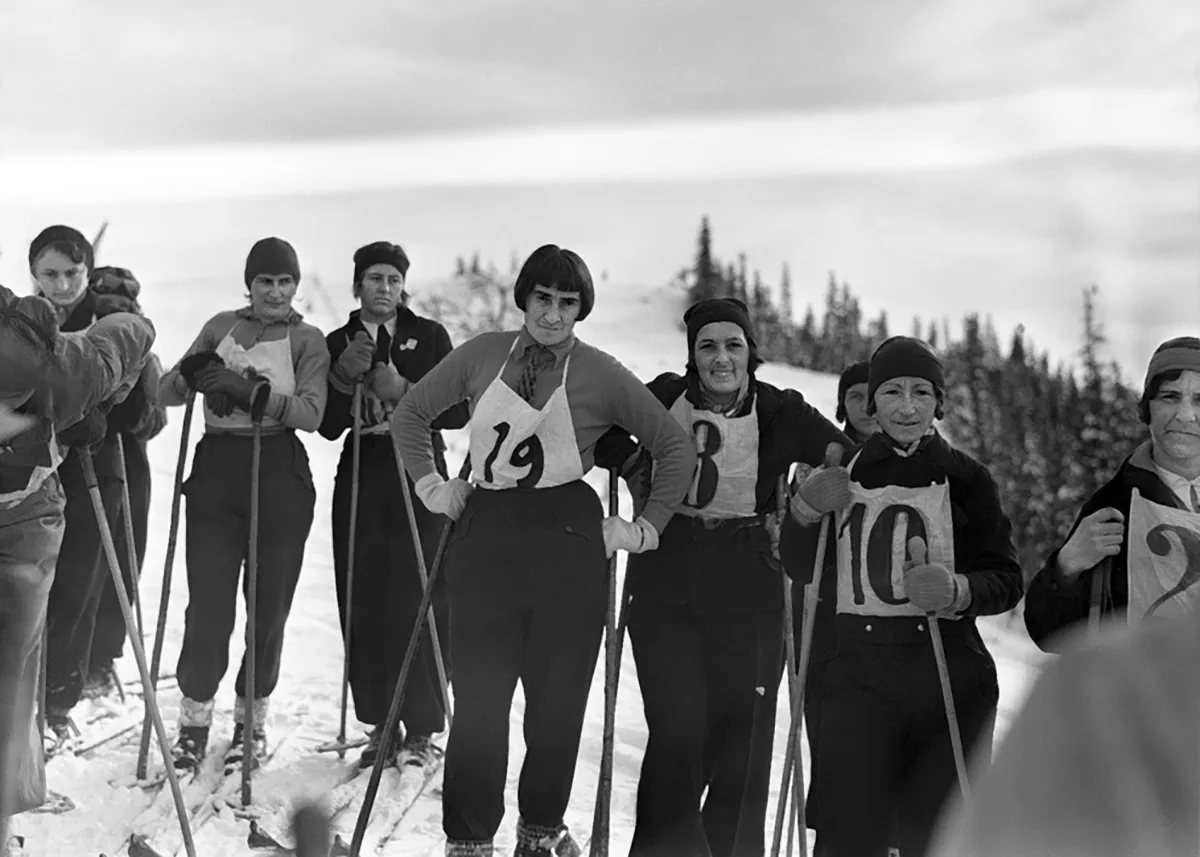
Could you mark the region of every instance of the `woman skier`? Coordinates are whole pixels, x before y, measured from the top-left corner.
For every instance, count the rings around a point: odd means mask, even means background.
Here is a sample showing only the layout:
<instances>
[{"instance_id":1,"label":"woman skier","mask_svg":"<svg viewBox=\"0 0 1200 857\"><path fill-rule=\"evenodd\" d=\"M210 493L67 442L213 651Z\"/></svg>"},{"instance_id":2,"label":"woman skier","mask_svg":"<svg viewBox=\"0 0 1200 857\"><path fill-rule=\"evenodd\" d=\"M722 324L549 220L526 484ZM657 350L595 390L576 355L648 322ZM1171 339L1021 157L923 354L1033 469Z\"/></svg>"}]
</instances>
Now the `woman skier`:
<instances>
[{"instance_id":1,"label":"woman skier","mask_svg":"<svg viewBox=\"0 0 1200 857\"><path fill-rule=\"evenodd\" d=\"M401 396L453 350L449 334L439 322L416 315L407 305L405 282L410 262L402 247L386 242L376 242L359 248L354 254L353 294L360 304L346 324L326 337L331 359L327 404L319 433L330 441L353 429L354 387L362 383L359 474L353 474L353 435L346 435L334 487L332 520L336 584L344 632L347 612L351 613L349 676L357 719L374 727L359 763L365 768L374 764L404 654L394 640L408 638L423 596L409 520L392 443L389 416ZM417 671L407 685L400 721L405 735L391 744L406 763L426 764L442 753L430 737L445 730L445 714L428 627L421 638ZM462 429L468 416L466 406L457 406L435 421L431 435L437 472L446 479L445 444L438 429ZM413 503L427 569L447 519ZM351 496L356 483L358 491L352 606L346 603ZM448 660L449 622L443 584L434 603L443 658Z\"/></svg>"},{"instance_id":2,"label":"woman skier","mask_svg":"<svg viewBox=\"0 0 1200 857\"><path fill-rule=\"evenodd\" d=\"M811 648L805 683L804 721L809 747L810 771L805 808L806 827L816 830L819 805L816 787L818 762L818 728L821 712L823 666L836 649L835 606L837 594L837 573L822 574L821 590L818 594ZM811 580L814 561L812 550L815 546L803 533L801 525L789 515L782 521L780 535L780 558L790 576L797 578L792 582L793 602L793 636L797 668L806 612L806 589L801 580ZM848 366L840 375L835 419L842 424L845 435L856 448L879 431L878 421L868 410L868 361L859 361ZM836 539L827 541L827 564L836 561ZM793 492L807 476L806 467L799 467L794 478ZM841 459L847 461L851 453Z\"/></svg>"},{"instance_id":3,"label":"woman skier","mask_svg":"<svg viewBox=\"0 0 1200 857\"><path fill-rule=\"evenodd\" d=\"M204 396L205 434L196 446L191 472L186 482L186 555L189 597L177 676L182 695L175 765L181 769L197 769L207 750L217 689L226 671L242 566L247 559L251 526L258 532L258 581L255 652L246 652L235 682L234 733L226 765L240 765L246 704L245 658L255 657L256 675L252 766L265 755L268 700L278 680L285 627L303 561L305 543L312 524L315 494L307 453L295 431L317 431L326 404L329 355L322 332L305 322L292 304L300 279L299 261L290 243L273 237L259 240L248 253L244 274L249 306L219 313L208 320L177 366L162 376L158 398L165 406L181 406L193 390ZM260 496L258 521L249 515L254 423L261 423Z\"/></svg>"},{"instance_id":4,"label":"woman skier","mask_svg":"<svg viewBox=\"0 0 1200 857\"><path fill-rule=\"evenodd\" d=\"M456 716L447 747L443 795L443 823L449 856L492 855L493 839L503 817L510 709L517 680L524 688L526 754L521 777L515 857L567 857L581 853L563 821L571 790L586 704L604 627L608 555L619 549L633 553L654 550L695 468L695 450L686 433L644 386L612 357L576 339L573 330L594 308L594 286L587 264L574 252L547 244L533 252L519 272L512 295L525 320L520 332L486 332L459 346L404 396L392 417L406 467L426 508L457 520L444 558L451 614ZM595 442L614 424L629 430L649 448L658 466L643 513L634 521L604 516L598 496L581 478L592 467ZM474 485L438 474L429 433L435 418L466 399L470 404L470 455Z\"/></svg>"},{"instance_id":5,"label":"woman skier","mask_svg":"<svg viewBox=\"0 0 1200 857\"><path fill-rule=\"evenodd\" d=\"M1056 636L1087 620L1093 609L1101 616L1125 619L1131 623L1177 614L1200 600L1200 450L1200 338L1180 337L1161 343L1148 364L1139 411L1140 420L1148 426L1150 436L1121 465L1114 477L1085 502L1065 543L1051 555L1033 579L1025 596L1024 621L1031 637L1044 651L1057 651Z\"/></svg>"},{"instance_id":6,"label":"woman skier","mask_svg":"<svg viewBox=\"0 0 1200 857\"><path fill-rule=\"evenodd\" d=\"M974 616L1004 613L1021 600L1022 576L994 478L980 462L948 445L932 425L944 413L945 383L942 363L924 341L896 336L878 346L869 363L868 403L882 430L865 442L846 467L818 468L805 482L833 479L849 487L849 499L837 514L836 652L825 662L818 743L820 759L816 787L820 797L817 848L828 857L885 857L892 844L906 857L926 855L940 812L956 788L956 770L929 616L937 617L963 747L985 759L990 748L998 690L995 664L976 627ZM793 498L792 511L815 542L824 509L813 507L804 488ZM811 569L802 565L795 572L811 580Z\"/></svg>"},{"instance_id":7,"label":"woman skier","mask_svg":"<svg viewBox=\"0 0 1200 857\"><path fill-rule=\"evenodd\" d=\"M628 561L628 625L649 732L637 794L637 817L630 854L636 857L679 855L762 855L777 694L783 667L783 581L766 520L776 510L778 482L794 461L818 466L831 443L849 450L849 439L794 390L780 390L754 376L761 361L745 303L730 297L697 302L684 315L688 347L685 374L663 373L647 387L694 440L699 453L691 488L661 536L657 551L633 556ZM644 497L643 483L652 466L648 456L625 433L612 430L612 441L625 441L625 449L605 448L606 457L616 452L634 497ZM809 500L819 506L826 501L817 491Z\"/></svg>"},{"instance_id":8,"label":"woman skier","mask_svg":"<svg viewBox=\"0 0 1200 857\"><path fill-rule=\"evenodd\" d=\"M65 498L57 471L63 460L60 433L106 403L122 399L133 388L156 336L147 319L124 313L102 317L84 333L61 334L52 305L40 297L18 297L0 285L0 399L7 427L0 438L0 849L9 845L8 820L13 815L40 806L47 798L43 750L35 719L47 604L63 535Z\"/></svg>"}]
</instances>

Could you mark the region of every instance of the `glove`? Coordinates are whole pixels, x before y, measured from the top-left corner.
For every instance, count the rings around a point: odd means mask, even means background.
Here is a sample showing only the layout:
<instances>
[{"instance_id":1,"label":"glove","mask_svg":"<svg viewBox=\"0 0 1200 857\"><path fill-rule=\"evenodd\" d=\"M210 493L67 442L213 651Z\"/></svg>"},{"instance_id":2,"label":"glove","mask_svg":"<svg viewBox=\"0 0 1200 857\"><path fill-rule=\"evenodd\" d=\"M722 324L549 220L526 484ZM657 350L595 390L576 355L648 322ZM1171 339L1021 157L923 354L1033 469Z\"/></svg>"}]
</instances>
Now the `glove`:
<instances>
[{"instance_id":1,"label":"glove","mask_svg":"<svg viewBox=\"0 0 1200 857\"><path fill-rule=\"evenodd\" d=\"M446 482L440 474L434 472L424 477L415 484L416 493L428 510L436 514L442 514L456 521L461 515L474 488L465 480L456 477Z\"/></svg>"},{"instance_id":2,"label":"glove","mask_svg":"<svg viewBox=\"0 0 1200 857\"><path fill-rule=\"evenodd\" d=\"M78 422L72 425L58 434L59 442L68 447L86 449L93 452L99 449L103 444L108 433L107 416L102 407L98 407L87 414Z\"/></svg>"},{"instance_id":3,"label":"glove","mask_svg":"<svg viewBox=\"0 0 1200 857\"><path fill-rule=\"evenodd\" d=\"M606 554L609 558L618 550L624 550L632 554L636 554L657 549L659 542L659 534L656 528L642 517L631 523L617 516L609 516L602 521L602 530Z\"/></svg>"},{"instance_id":4,"label":"glove","mask_svg":"<svg viewBox=\"0 0 1200 857\"><path fill-rule=\"evenodd\" d=\"M913 604L927 614L955 615L962 612L969 605L971 596L969 584L964 575L956 574L940 564L925 563L926 551L924 541L917 536L909 540L909 559L903 573L903 582L905 594Z\"/></svg>"},{"instance_id":5,"label":"glove","mask_svg":"<svg viewBox=\"0 0 1200 857\"><path fill-rule=\"evenodd\" d=\"M380 362L374 366L364 379L364 389L386 404L396 405L412 385L409 381L401 376L394 366Z\"/></svg>"},{"instance_id":6,"label":"glove","mask_svg":"<svg viewBox=\"0 0 1200 857\"><path fill-rule=\"evenodd\" d=\"M789 506L791 514L800 524L812 524L832 512L841 512L851 501L848 470L840 464L842 447L832 442L827 448L823 465L811 472L803 481L792 496Z\"/></svg>"},{"instance_id":7,"label":"glove","mask_svg":"<svg viewBox=\"0 0 1200 857\"><path fill-rule=\"evenodd\" d=\"M214 351L202 351L184 357L179 363L179 372L191 390L197 390L196 379L200 371L210 365L224 366L224 360Z\"/></svg>"},{"instance_id":8,"label":"glove","mask_svg":"<svg viewBox=\"0 0 1200 857\"><path fill-rule=\"evenodd\" d=\"M214 392L205 395L205 402L212 413L216 416L222 418L228 417L233 413L237 406L236 402L230 395L220 392Z\"/></svg>"},{"instance_id":9,"label":"glove","mask_svg":"<svg viewBox=\"0 0 1200 857\"><path fill-rule=\"evenodd\" d=\"M217 392L225 393L246 410L250 410L251 398L259 384L264 383L259 379L249 378L224 366L209 365L196 375L196 389L206 395Z\"/></svg>"},{"instance_id":10,"label":"glove","mask_svg":"<svg viewBox=\"0 0 1200 857\"><path fill-rule=\"evenodd\" d=\"M352 383L360 379L371 369L376 347L370 336L364 331L360 331L340 356L335 367L342 380Z\"/></svg>"}]
</instances>

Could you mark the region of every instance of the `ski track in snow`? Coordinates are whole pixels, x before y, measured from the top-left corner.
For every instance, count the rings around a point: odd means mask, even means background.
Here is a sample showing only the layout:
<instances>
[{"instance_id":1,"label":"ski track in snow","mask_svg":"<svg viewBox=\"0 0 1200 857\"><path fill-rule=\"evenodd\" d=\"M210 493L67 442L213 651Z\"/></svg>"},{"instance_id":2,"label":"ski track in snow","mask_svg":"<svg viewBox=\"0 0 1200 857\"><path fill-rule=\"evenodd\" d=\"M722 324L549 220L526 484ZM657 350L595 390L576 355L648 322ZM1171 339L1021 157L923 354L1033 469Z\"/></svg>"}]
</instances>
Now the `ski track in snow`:
<instances>
[{"instance_id":1,"label":"ski track in snow","mask_svg":"<svg viewBox=\"0 0 1200 857\"><path fill-rule=\"evenodd\" d=\"M294 737L307 747L335 737L338 731L343 651L333 584L330 506L335 469L342 443L303 433L318 491L314 525L307 544L304 567L287 630L281 677L267 722L272 730L295 730ZM154 793L120 785L133 779L139 729L85 758L55 758L48 766L49 788L72 797L77 809L62 815L26 815L16 818L17 832L26 836L30 857L113 857L121 850L136 817L153 801ZM592 316L577 329L580 337L612 353L644 381L666 370L681 371L687 346L679 324L683 303L681 292L605 283ZM610 851L626 855L632 835L637 781L647 734L632 655L627 640L623 650L617 717ZM154 484L146 567L140 592L149 630L160 600L174 474L183 408L172 408L166 430L149 445ZM178 359L204 318L238 300L237 287L215 282L206 288L161 286L154 303L171 309L158 315L153 303L147 310L160 326L156 351L168 367ZM335 754L293 751L253 780L254 803L266 811L327 793L338 781L345 764ZM1001 698L996 735L999 742L1045 658L1026 636L1019 619L1010 628L1007 616L980 620L981 629L997 661ZM567 823L581 845L589 836L598 780L603 724L603 649L595 673ZM402 857L442 853L438 776L402 822L383 855ZM208 857L262 854L247 847L248 822L222 810L195 832L197 854ZM518 687L512 713L505 817L496 838L497 853L509 854L515 839L517 781L524 752L521 725L525 701ZM758 372L765 381L798 390L832 420L836 396L836 377L778 365L766 365ZM187 588L182 515L161 672L173 674L180 647ZM231 641L231 665L219 691L212 743L220 748L232 731L233 684L244 633L244 604L239 604L239 620ZM786 684L780 687L767 840L770 844L789 717ZM174 739L179 693L173 685L158 695L169 738ZM451 472L458 470L465 447L465 432L449 432L447 436ZM137 681L136 664L128 646L117 668L126 681ZM308 318L326 333L345 321L316 312ZM605 498L607 475L594 469L586 479ZM365 732L350 709L348 732L351 737ZM188 472L194 445L202 430L196 418L188 450ZM152 741L150 771L161 770L161 755ZM224 293L231 299L219 305L203 296ZM167 811L171 805L165 787L158 804ZM629 496L621 485L621 505L628 515ZM176 825L173 813L164 816L166 825ZM346 313L352 308L344 298L339 310ZM351 750L346 761L356 760L359 750ZM803 742L807 782L807 743ZM147 634L147 659L153 641Z\"/></svg>"}]
</instances>

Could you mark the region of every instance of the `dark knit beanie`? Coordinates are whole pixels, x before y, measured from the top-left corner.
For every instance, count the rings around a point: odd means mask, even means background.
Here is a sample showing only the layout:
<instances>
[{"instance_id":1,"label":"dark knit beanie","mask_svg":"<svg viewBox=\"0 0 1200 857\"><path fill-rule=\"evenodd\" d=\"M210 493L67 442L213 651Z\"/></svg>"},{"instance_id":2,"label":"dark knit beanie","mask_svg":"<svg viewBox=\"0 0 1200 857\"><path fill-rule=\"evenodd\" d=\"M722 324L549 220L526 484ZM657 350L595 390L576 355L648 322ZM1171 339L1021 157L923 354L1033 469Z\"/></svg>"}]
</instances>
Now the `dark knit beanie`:
<instances>
[{"instance_id":1,"label":"dark knit beanie","mask_svg":"<svg viewBox=\"0 0 1200 857\"><path fill-rule=\"evenodd\" d=\"M725 297L702 300L694 304L685 311L683 318L685 324L689 359L692 359L696 340L699 332L706 325L718 322L732 322L738 325L744 333L749 346L756 350L754 335L746 304L739 299Z\"/></svg>"},{"instance_id":2,"label":"dark knit beanie","mask_svg":"<svg viewBox=\"0 0 1200 857\"><path fill-rule=\"evenodd\" d=\"M76 229L63 225L55 225L46 228L34 239L30 246L28 259L31 272L39 258L47 249L54 248L60 249L75 262L82 262L90 273L94 266L94 253L91 243Z\"/></svg>"},{"instance_id":3,"label":"dark knit beanie","mask_svg":"<svg viewBox=\"0 0 1200 857\"><path fill-rule=\"evenodd\" d=\"M410 262L403 248L399 245L383 241L368 244L356 250L353 257L354 267L353 281L357 284L361 282L363 276L370 267L377 264L387 264L396 268L402 276L406 278Z\"/></svg>"},{"instance_id":4,"label":"dark knit beanie","mask_svg":"<svg viewBox=\"0 0 1200 857\"><path fill-rule=\"evenodd\" d=\"M881 384L889 380L901 377L914 377L928 380L940 393L945 391L945 377L943 365L934 351L922 340L905 336L895 336L881 343L870 358L868 373L868 400L873 401L875 393Z\"/></svg>"},{"instance_id":5,"label":"dark knit beanie","mask_svg":"<svg viewBox=\"0 0 1200 857\"><path fill-rule=\"evenodd\" d=\"M301 278L300 269L296 252L290 243L277 237L269 237L260 240L253 245L247 257L244 275L245 283L248 287L257 275L275 275L290 274L298 284Z\"/></svg>"},{"instance_id":6,"label":"dark knit beanie","mask_svg":"<svg viewBox=\"0 0 1200 857\"><path fill-rule=\"evenodd\" d=\"M845 423L848 417L845 407L845 398L849 389L855 385L869 382L869 361L859 361L848 366L842 373L839 379L837 398L837 407L835 418L839 423Z\"/></svg>"},{"instance_id":7,"label":"dark knit beanie","mask_svg":"<svg viewBox=\"0 0 1200 857\"><path fill-rule=\"evenodd\" d=\"M1156 394L1160 377L1169 372L1187 370L1200 372L1200 338L1192 337L1176 337L1162 343L1155 351L1148 365L1141 399L1139 403L1139 418L1147 425L1150 421L1149 401Z\"/></svg>"},{"instance_id":8,"label":"dark knit beanie","mask_svg":"<svg viewBox=\"0 0 1200 857\"><path fill-rule=\"evenodd\" d=\"M549 243L534 251L526 261L519 272L513 290L514 304L524 312L529 295L537 285L561 291L577 293L580 297L580 310L575 321L583 321L591 313L595 298L593 280L587 265L576 252Z\"/></svg>"}]
</instances>

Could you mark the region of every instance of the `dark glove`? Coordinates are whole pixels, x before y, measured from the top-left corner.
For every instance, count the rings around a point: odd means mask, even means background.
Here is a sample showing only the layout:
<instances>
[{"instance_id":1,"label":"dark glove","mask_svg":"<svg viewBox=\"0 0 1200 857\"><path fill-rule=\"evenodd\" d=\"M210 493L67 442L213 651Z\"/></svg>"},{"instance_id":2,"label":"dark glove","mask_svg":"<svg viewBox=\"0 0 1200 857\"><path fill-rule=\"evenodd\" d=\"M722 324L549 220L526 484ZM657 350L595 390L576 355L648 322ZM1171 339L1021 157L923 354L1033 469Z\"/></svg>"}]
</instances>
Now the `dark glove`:
<instances>
[{"instance_id":1,"label":"dark glove","mask_svg":"<svg viewBox=\"0 0 1200 857\"><path fill-rule=\"evenodd\" d=\"M630 493L635 517L640 515L644 509L651 492L654 462L651 454L646 448L639 448L637 455L627 462L622 475L625 480Z\"/></svg>"},{"instance_id":2,"label":"dark glove","mask_svg":"<svg viewBox=\"0 0 1200 857\"><path fill-rule=\"evenodd\" d=\"M615 468L620 469L637 449L637 444L629 434L621 429L613 428L604 433L596 443L593 450L594 464L599 468L607 470Z\"/></svg>"},{"instance_id":3,"label":"dark glove","mask_svg":"<svg viewBox=\"0 0 1200 857\"><path fill-rule=\"evenodd\" d=\"M261 380L249 378L223 365L208 365L196 375L196 390L206 396L217 392L226 394L245 410L249 410L251 396Z\"/></svg>"},{"instance_id":4,"label":"dark glove","mask_svg":"<svg viewBox=\"0 0 1200 857\"><path fill-rule=\"evenodd\" d=\"M233 397L225 393L219 392L213 392L205 395L205 400L209 408L215 416L222 418L228 417L236 409L237 404Z\"/></svg>"},{"instance_id":5,"label":"dark glove","mask_svg":"<svg viewBox=\"0 0 1200 857\"><path fill-rule=\"evenodd\" d=\"M224 366L224 360L214 351L203 351L189 355L181 360L179 367L179 372L190 389L197 390L197 375L204 369L210 365Z\"/></svg>"},{"instance_id":6,"label":"dark glove","mask_svg":"<svg viewBox=\"0 0 1200 857\"><path fill-rule=\"evenodd\" d=\"M64 445L75 448L83 448L93 452L97 451L103 444L108 434L107 416L103 409L97 407L78 422L58 433L58 439Z\"/></svg>"}]
</instances>

